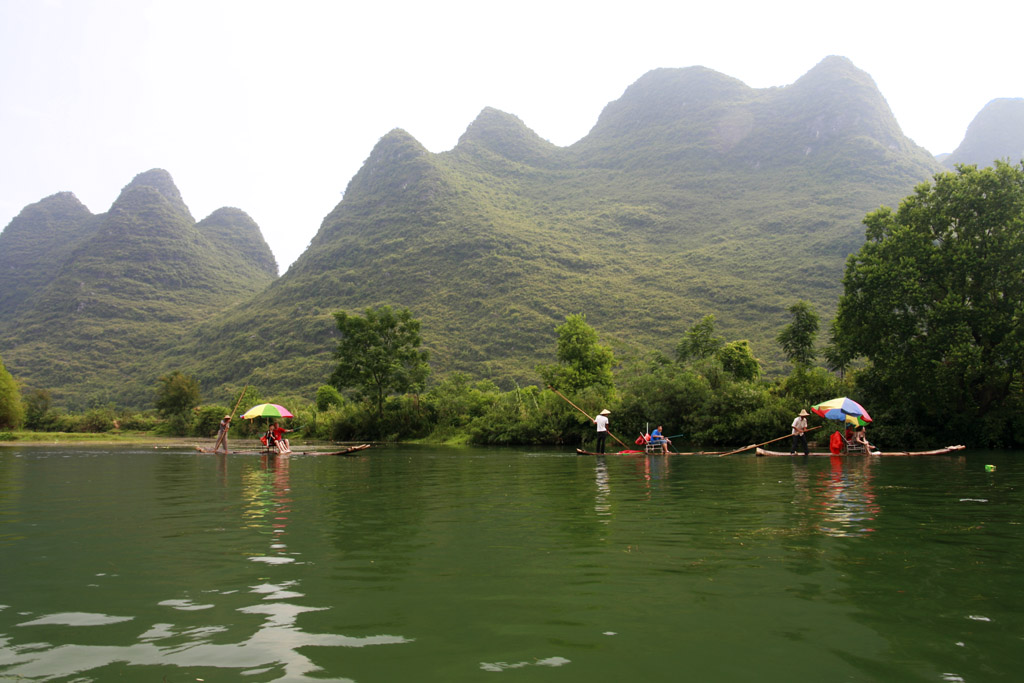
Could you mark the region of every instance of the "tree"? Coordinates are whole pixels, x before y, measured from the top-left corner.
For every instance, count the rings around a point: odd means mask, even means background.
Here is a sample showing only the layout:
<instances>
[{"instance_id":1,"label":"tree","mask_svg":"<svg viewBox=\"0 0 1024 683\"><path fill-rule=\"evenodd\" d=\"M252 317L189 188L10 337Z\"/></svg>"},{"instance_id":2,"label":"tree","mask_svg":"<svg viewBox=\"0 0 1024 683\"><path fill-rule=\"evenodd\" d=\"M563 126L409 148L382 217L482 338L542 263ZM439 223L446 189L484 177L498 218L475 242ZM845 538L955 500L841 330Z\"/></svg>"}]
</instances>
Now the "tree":
<instances>
[{"instance_id":1,"label":"tree","mask_svg":"<svg viewBox=\"0 0 1024 683\"><path fill-rule=\"evenodd\" d=\"M706 315L687 332L676 348L677 359L681 364L694 360L700 360L714 355L725 343L723 339L714 335L715 319L713 314Z\"/></svg>"},{"instance_id":2,"label":"tree","mask_svg":"<svg viewBox=\"0 0 1024 683\"><path fill-rule=\"evenodd\" d=\"M200 387L196 378L178 371L158 377L158 385L154 404L157 410L169 420L172 433L180 435L186 434L191 420L191 411L200 403Z\"/></svg>"},{"instance_id":3,"label":"tree","mask_svg":"<svg viewBox=\"0 0 1024 683\"><path fill-rule=\"evenodd\" d=\"M760 363L753 353L748 340L738 340L726 344L717 351L716 356L722 364L723 369L731 374L738 380L757 380L761 374Z\"/></svg>"},{"instance_id":4,"label":"tree","mask_svg":"<svg viewBox=\"0 0 1024 683\"><path fill-rule=\"evenodd\" d=\"M24 409L19 388L15 379L7 370L0 357L0 428L11 429L16 429L21 427L24 417Z\"/></svg>"},{"instance_id":5,"label":"tree","mask_svg":"<svg viewBox=\"0 0 1024 683\"><path fill-rule=\"evenodd\" d=\"M569 314L563 324L554 328L558 336L556 356L560 364L537 366L538 372L548 385L574 393L589 387L596 387L608 392L613 386L612 368L615 362L614 355L610 348L599 344L596 331L586 323L585 314Z\"/></svg>"},{"instance_id":6,"label":"tree","mask_svg":"<svg viewBox=\"0 0 1024 683\"><path fill-rule=\"evenodd\" d=\"M782 348L788 360L795 365L805 367L810 365L816 357L814 346L815 338L818 332L820 323L819 318L809 303L805 301L799 301L791 306L788 310L792 316L792 322L783 328L776 339Z\"/></svg>"},{"instance_id":7,"label":"tree","mask_svg":"<svg viewBox=\"0 0 1024 683\"><path fill-rule=\"evenodd\" d=\"M836 341L845 357L864 356L872 365L858 377L858 384L871 390L876 424L881 413L892 420L920 426L925 434L940 438L969 439L980 445L1021 444L1022 438L1012 425L1024 406L1024 276L1024 166L997 162L994 167L959 166L956 171L935 175L934 184L922 183L894 212L885 206L867 215L867 243L848 260L836 320Z\"/></svg>"},{"instance_id":8,"label":"tree","mask_svg":"<svg viewBox=\"0 0 1024 683\"><path fill-rule=\"evenodd\" d=\"M325 384L318 387L315 401L317 410L322 412L327 410L334 406L340 406L343 402L343 398L336 388L327 384Z\"/></svg>"},{"instance_id":9,"label":"tree","mask_svg":"<svg viewBox=\"0 0 1024 683\"><path fill-rule=\"evenodd\" d=\"M33 430L44 431L47 423L51 405L51 397L49 392L44 389L30 389L26 394L24 398L25 412L25 426L29 429Z\"/></svg>"},{"instance_id":10,"label":"tree","mask_svg":"<svg viewBox=\"0 0 1024 683\"><path fill-rule=\"evenodd\" d=\"M379 422L383 417L383 408L386 397L391 394L422 390L430 371L428 363L429 352L421 349L420 324L406 307L397 311L388 306L383 306L377 309L366 308L362 317L340 312L334 314L341 339L334 354L340 362L328 381L339 390L354 389L360 397L373 401Z\"/></svg>"}]
</instances>

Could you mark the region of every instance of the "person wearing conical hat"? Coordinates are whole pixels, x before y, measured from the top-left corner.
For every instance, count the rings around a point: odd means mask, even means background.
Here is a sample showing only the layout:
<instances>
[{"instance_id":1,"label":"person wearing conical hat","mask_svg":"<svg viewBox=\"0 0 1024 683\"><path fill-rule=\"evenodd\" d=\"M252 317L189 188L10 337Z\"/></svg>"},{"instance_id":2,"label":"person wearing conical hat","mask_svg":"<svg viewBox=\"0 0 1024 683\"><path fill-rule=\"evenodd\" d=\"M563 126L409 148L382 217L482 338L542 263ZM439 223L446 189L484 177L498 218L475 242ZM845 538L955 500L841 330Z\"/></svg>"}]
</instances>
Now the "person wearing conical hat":
<instances>
[{"instance_id":1,"label":"person wearing conical hat","mask_svg":"<svg viewBox=\"0 0 1024 683\"><path fill-rule=\"evenodd\" d=\"M217 437L215 444L214 453L217 453L221 445L223 445L225 454L228 454L227 436L231 425L231 415L225 415L219 425Z\"/></svg>"},{"instance_id":2,"label":"person wearing conical hat","mask_svg":"<svg viewBox=\"0 0 1024 683\"><path fill-rule=\"evenodd\" d=\"M804 408L792 422L791 443L791 456L796 454L798 444L802 443L803 447L803 452L805 456L809 456L808 440L807 442L806 431L808 431L808 425L807 418L810 414Z\"/></svg>"},{"instance_id":3,"label":"person wearing conical hat","mask_svg":"<svg viewBox=\"0 0 1024 683\"><path fill-rule=\"evenodd\" d=\"M610 411L607 409L603 409L594 420L596 425L597 433L597 437L596 452L600 454L605 453L605 443L608 433L608 428Z\"/></svg>"}]
</instances>

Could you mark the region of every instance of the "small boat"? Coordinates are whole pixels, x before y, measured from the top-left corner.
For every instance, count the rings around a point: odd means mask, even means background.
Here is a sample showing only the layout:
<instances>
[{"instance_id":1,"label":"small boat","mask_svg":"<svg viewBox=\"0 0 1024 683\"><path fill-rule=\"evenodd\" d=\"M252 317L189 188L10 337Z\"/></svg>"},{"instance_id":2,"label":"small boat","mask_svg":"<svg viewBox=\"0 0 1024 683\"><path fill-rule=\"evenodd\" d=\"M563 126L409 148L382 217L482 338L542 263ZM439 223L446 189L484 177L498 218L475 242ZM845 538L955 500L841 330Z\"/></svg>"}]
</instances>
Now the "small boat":
<instances>
[{"instance_id":1,"label":"small boat","mask_svg":"<svg viewBox=\"0 0 1024 683\"><path fill-rule=\"evenodd\" d=\"M873 456L919 456L944 455L967 448L963 445L954 445L938 449L923 451L891 451L887 452L879 451L874 451L869 454ZM810 452L809 456L823 456L860 457L868 454L864 453L846 453L834 454L829 451L823 452ZM784 456L788 457L794 455L789 452L772 451L757 447L756 452L757 456ZM797 455L802 457L803 453L797 453Z\"/></svg>"}]
</instances>

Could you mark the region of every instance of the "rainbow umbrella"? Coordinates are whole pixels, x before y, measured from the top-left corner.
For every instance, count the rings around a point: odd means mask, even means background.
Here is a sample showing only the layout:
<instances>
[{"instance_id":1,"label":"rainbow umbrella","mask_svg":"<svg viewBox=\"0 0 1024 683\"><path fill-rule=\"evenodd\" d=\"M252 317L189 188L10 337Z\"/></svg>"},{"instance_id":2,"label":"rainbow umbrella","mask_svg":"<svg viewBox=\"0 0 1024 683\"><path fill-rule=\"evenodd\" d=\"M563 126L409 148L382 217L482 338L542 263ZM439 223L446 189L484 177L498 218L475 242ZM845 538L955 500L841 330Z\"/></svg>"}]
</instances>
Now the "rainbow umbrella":
<instances>
[{"instance_id":1,"label":"rainbow umbrella","mask_svg":"<svg viewBox=\"0 0 1024 683\"><path fill-rule=\"evenodd\" d=\"M873 421L866 410L857 402L846 397L840 397L814 405L810 408L813 413L825 419L849 422L859 427Z\"/></svg>"},{"instance_id":2,"label":"rainbow umbrella","mask_svg":"<svg viewBox=\"0 0 1024 683\"><path fill-rule=\"evenodd\" d=\"M264 403L255 406L251 408L241 416L245 419L252 419L258 417L267 417L290 418L295 416L285 408L277 404Z\"/></svg>"}]
</instances>

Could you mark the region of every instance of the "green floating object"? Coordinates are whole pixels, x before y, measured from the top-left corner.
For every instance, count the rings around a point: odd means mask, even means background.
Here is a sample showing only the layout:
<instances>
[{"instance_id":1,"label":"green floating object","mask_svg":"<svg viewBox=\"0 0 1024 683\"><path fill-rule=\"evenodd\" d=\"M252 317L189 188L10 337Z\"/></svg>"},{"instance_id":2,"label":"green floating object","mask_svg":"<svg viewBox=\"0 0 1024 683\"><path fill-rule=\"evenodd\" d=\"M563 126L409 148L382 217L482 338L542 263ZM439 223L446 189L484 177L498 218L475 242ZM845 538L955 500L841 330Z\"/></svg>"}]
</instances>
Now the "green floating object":
<instances>
[{"instance_id":1,"label":"green floating object","mask_svg":"<svg viewBox=\"0 0 1024 683\"><path fill-rule=\"evenodd\" d=\"M985 465L985 470L989 472L992 472L996 470L996 466L994 465L989 464Z\"/></svg>"}]
</instances>

